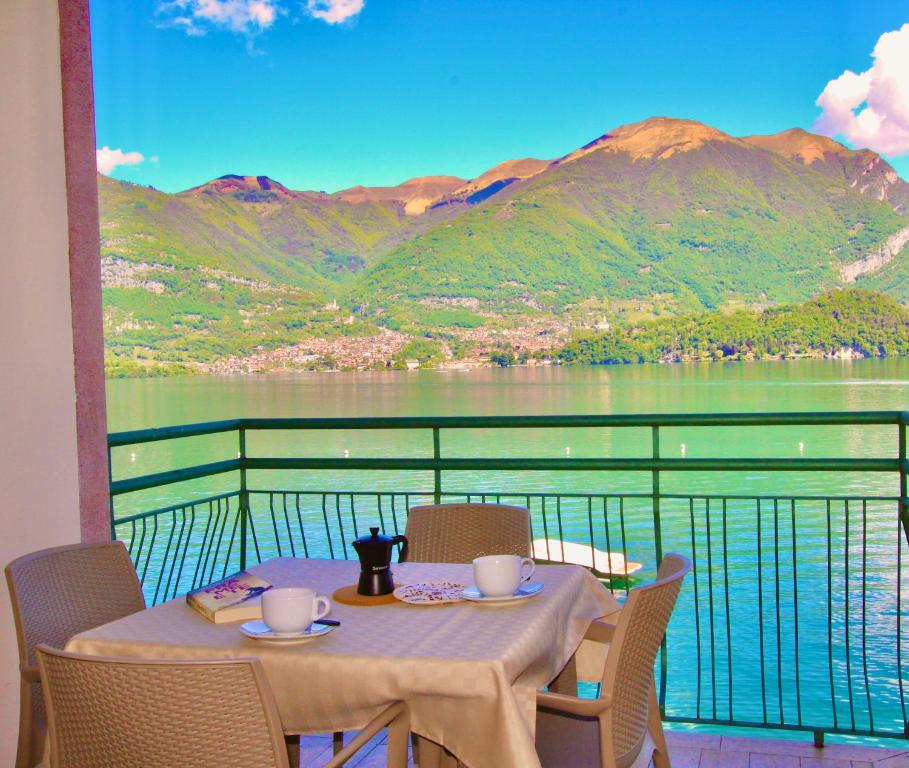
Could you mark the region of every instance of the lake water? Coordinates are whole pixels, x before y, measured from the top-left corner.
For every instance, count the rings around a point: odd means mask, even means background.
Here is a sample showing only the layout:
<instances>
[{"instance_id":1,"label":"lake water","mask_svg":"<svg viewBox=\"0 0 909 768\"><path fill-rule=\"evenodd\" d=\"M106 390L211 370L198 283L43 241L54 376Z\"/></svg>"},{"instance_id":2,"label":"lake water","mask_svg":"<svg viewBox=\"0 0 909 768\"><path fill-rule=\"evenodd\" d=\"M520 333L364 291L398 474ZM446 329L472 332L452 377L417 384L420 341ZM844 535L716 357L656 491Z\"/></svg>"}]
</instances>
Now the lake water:
<instances>
[{"instance_id":1,"label":"lake water","mask_svg":"<svg viewBox=\"0 0 909 768\"><path fill-rule=\"evenodd\" d=\"M697 558L697 573L688 580L670 629L667 710L679 716L894 732L902 729L909 680L900 669L901 647L906 645L907 555L899 532L895 501L758 500L756 496L896 496L898 479L891 475L816 473L675 473L662 477L663 502L662 547ZM468 372L415 371L109 381L108 410L111 431L242 417L367 416L901 410L909 408L909 360L864 360L477 370ZM646 581L656 572L652 502L633 494L650 492L650 473L445 472L443 489L453 496L483 492L531 507L535 536L559 537L621 552L645 565L639 576ZM299 552L303 531L309 555L353 556L346 544L370 522L403 528L402 493L412 493L411 503L424 502L433 478L425 472L250 472L250 488L315 492L311 495L254 493L253 511L264 554ZM896 428L886 427L673 428L660 432L663 457L893 457L897 451ZM650 429L461 430L442 433L443 456L625 457L650 455ZM271 432L249 436L250 456L432 456L428 432L380 430L361 433ZM235 434L121 448L114 452L114 477L119 478L233 457L237 449ZM117 501L118 516L238 488L235 477L223 476L146 491ZM167 571L167 555L155 554L145 567ZM706 500L711 493L742 498Z\"/></svg>"},{"instance_id":2,"label":"lake water","mask_svg":"<svg viewBox=\"0 0 909 768\"><path fill-rule=\"evenodd\" d=\"M111 431L247 416L251 417L457 415L699 412L901 409L909 408L909 359L851 361L805 360L801 361L588 367L556 367L434 371L331 373L261 376L115 380L108 381L108 417Z\"/></svg>"}]
</instances>

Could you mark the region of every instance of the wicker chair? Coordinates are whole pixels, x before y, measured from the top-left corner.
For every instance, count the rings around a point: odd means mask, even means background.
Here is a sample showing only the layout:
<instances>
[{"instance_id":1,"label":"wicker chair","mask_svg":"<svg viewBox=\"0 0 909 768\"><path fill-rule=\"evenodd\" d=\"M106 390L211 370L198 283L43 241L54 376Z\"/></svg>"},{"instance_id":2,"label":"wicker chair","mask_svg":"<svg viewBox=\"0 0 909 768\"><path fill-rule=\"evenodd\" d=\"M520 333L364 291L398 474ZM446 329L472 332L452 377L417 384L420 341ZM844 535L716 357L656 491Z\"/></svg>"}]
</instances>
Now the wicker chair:
<instances>
[{"instance_id":1,"label":"wicker chair","mask_svg":"<svg viewBox=\"0 0 909 768\"><path fill-rule=\"evenodd\" d=\"M36 650L46 702L50 740L50 768L212 768L287 768L299 760L289 755L277 707L260 661L251 658L210 661L170 661L108 658L65 653L42 645ZM381 728L389 726L388 766L406 768L409 714L403 703L395 703L382 712L325 766L331 768L344 765Z\"/></svg>"},{"instance_id":2,"label":"wicker chair","mask_svg":"<svg viewBox=\"0 0 909 768\"><path fill-rule=\"evenodd\" d=\"M137 575L126 549L121 541L93 544L79 544L46 549L23 556L10 563L5 570L16 627L21 675L20 682L20 722L16 768L30 768L40 762L44 747L46 724L34 649L40 643L62 648L75 634L144 609L145 603Z\"/></svg>"},{"instance_id":3,"label":"wicker chair","mask_svg":"<svg viewBox=\"0 0 909 768\"><path fill-rule=\"evenodd\" d=\"M655 768L671 768L654 687L653 666L656 654L661 644L684 577L692 567L690 561L680 555L669 554L662 560L656 582L631 590L615 625L600 621L593 621L585 638L610 644L603 673L600 696L595 699L584 699L551 692L537 692L536 747L543 767L570 766L574 768L647 768L652 757Z\"/></svg>"},{"instance_id":4,"label":"wicker chair","mask_svg":"<svg viewBox=\"0 0 909 768\"><path fill-rule=\"evenodd\" d=\"M531 557L531 535L528 509L521 507L497 504L472 503L417 506L409 510L405 534L408 539L407 560L413 562L471 563L474 558L491 554L512 554L522 557Z\"/></svg>"}]
</instances>

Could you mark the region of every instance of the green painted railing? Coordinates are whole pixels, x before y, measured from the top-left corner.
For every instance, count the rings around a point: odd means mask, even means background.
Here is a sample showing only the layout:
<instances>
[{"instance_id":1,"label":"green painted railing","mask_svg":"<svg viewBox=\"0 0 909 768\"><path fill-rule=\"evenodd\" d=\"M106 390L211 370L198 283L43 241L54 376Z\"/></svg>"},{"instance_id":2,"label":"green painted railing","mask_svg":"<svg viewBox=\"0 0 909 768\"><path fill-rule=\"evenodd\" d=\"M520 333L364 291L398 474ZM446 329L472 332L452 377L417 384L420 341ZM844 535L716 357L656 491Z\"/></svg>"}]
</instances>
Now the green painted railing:
<instances>
[{"instance_id":1,"label":"green painted railing","mask_svg":"<svg viewBox=\"0 0 909 768\"><path fill-rule=\"evenodd\" d=\"M413 504L460 500L514 502L529 508L535 538L580 542L645 564L641 576L649 579L665 551L681 551L693 559L695 568L680 599L657 669L660 699L669 720L807 730L821 741L824 731L885 736L909 736L902 653L905 641L909 540L906 441L907 412L878 412L369 418L241 419L110 434L112 535L127 542L150 603L167 599L248 564L276 555L351 558L350 542L371 524L401 532ZM872 448L870 456L669 458L661 450L661 438L669 428L734 430L799 427L859 430L849 438ZM524 429L644 430L649 437L646 453L633 457L561 457L448 455L442 448L458 430L508 431ZM267 444L267 432L356 434L365 430L407 430L430 433L424 455L358 457L249 455L250 437ZM753 473L782 473L801 478L823 473L846 487L841 493L794 492L744 493L724 488ZM129 465L114 455L148 444L168 447L158 471L120 478ZM177 467L178 446L205 437L219 441L199 462ZM709 491L667 492L663 481L679 476L716 477ZM309 487L324 476L366 479L374 488L341 490ZM572 490L522 487L521 478L542 472L549 478L571 478ZM383 478L431 478L431 487L391 489ZM605 585L621 595L635 580L602 574ZM467 473L481 488L452 487L448 473ZM605 478L633 478L644 487L611 490ZM556 544L545 553L547 562L564 559Z\"/></svg>"}]
</instances>

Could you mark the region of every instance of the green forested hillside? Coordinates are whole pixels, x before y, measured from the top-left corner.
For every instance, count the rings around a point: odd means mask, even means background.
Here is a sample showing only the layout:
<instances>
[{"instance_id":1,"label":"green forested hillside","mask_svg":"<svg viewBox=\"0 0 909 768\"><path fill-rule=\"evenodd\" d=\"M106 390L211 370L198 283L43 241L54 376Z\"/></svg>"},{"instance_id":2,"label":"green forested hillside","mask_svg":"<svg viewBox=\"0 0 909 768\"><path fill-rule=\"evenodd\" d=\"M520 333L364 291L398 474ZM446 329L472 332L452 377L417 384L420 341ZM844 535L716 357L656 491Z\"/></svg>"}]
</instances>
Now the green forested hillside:
<instances>
[{"instance_id":1,"label":"green forested hillside","mask_svg":"<svg viewBox=\"0 0 909 768\"><path fill-rule=\"evenodd\" d=\"M630 326L620 326L600 334L580 334L559 352L559 358L566 363L611 364L646 362L675 362L689 360L732 360L845 355L865 357L909 355L909 311L889 297L858 289L831 291L802 304L777 306L761 312L740 311L729 313L715 312L686 315Z\"/></svg>"},{"instance_id":2,"label":"green forested hillside","mask_svg":"<svg viewBox=\"0 0 909 768\"><path fill-rule=\"evenodd\" d=\"M721 306L728 302L792 301L806 298L821 289L839 284L839 265L858 258L872 245L908 223L891 206L834 183L825 175L761 149L717 142L664 160L636 159L625 153L594 153L513 186L454 220L413 238L367 268L354 285L354 296L402 299L457 295L504 303L533 299L552 309L593 297L641 298L668 294L679 309Z\"/></svg>"}]
</instances>

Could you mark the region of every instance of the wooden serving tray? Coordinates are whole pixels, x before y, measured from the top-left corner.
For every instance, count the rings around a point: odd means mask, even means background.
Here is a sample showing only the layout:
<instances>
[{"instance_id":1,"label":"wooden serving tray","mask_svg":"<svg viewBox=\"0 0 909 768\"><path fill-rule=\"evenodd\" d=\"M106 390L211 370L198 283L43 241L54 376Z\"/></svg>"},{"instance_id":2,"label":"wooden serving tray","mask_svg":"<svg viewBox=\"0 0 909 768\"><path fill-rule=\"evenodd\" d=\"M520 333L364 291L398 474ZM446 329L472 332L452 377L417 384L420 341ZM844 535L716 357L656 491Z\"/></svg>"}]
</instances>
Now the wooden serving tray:
<instances>
[{"instance_id":1,"label":"wooden serving tray","mask_svg":"<svg viewBox=\"0 0 909 768\"><path fill-rule=\"evenodd\" d=\"M345 605L366 606L370 606L385 605L399 602L392 593L386 595L374 596L370 596L362 595L357 592L358 584L353 584L337 589L332 595L332 600Z\"/></svg>"}]
</instances>

